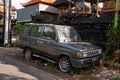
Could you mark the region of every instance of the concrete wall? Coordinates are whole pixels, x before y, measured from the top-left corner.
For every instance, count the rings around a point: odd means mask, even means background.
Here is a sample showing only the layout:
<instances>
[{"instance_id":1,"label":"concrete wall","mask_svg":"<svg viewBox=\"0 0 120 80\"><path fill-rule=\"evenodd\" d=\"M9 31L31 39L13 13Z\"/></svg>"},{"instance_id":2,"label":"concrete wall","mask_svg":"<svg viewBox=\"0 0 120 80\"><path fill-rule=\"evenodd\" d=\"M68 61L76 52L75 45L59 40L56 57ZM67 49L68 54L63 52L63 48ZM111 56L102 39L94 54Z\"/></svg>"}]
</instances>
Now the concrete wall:
<instances>
[{"instance_id":1,"label":"concrete wall","mask_svg":"<svg viewBox=\"0 0 120 80\"><path fill-rule=\"evenodd\" d=\"M39 4L38 4L31 6L20 9L17 11L17 22L25 22L33 20L31 19L31 15L34 15L32 16L36 15L36 13L39 9Z\"/></svg>"},{"instance_id":2,"label":"concrete wall","mask_svg":"<svg viewBox=\"0 0 120 80\"><path fill-rule=\"evenodd\" d=\"M102 47L103 51L105 49L107 38L106 33L107 35L107 31L109 24L110 23L87 23L89 24L85 23L85 25L83 22L82 24L78 24L70 25L76 28L81 37L83 41L86 41L97 45L101 47Z\"/></svg>"},{"instance_id":3,"label":"concrete wall","mask_svg":"<svg viewBox=\"0 0 120 80\"><path fill-rule=\"evenodd\" d=\"M59 12L60 11L56 8L55 7L43 4L39 4L39 11L42 11L54 13L58 14Z\"/></svg>"},{"instance_id":4,"label":"concrete wall","mask_svg":"<svg viewBox=\"0 0 120 80\"><path fill-rule=\"evenodd\" d=\"M37 4L35 5L26 7L17 11L17 22L25 22L32 21L31 16L31 15L34 16L38 13L37 12L43 11L47 12L54 13L58 14L59 10L56 8L55 7L43 4Z\"/></svg>"},{"instance_id":5,"label":"concrete wall","mask_svg":"<svg viewBox=\"0 0 120 80\"><path fill-rule=\"evenodd\" d=\"M79 33L81 36L81 37L83 40L84 41L93 42L91 43L96 44L102 47L104 51L106 44L107 40L107 36L106 36L109 25L111 24L114 18L115 13L114 12L110 12L108 13L101 13L100 17L97 17L92 15L87 17L83 15L76 16L75 21L72 21L68 23L70 25L76 28Z\"/></svg>"}]
</instances>

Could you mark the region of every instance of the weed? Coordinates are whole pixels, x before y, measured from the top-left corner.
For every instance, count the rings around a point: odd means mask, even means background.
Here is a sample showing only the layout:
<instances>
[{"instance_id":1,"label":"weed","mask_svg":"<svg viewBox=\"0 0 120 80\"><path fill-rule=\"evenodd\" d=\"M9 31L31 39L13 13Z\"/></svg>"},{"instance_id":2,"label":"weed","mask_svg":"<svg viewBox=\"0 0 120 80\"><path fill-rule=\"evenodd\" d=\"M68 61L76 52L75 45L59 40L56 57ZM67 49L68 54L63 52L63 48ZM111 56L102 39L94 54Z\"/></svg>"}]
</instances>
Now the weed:
<instances>
[{"instance_id":1,"label":"weed","mask_svg":"<svg viewBox=\"0 0 120 80\"><path fill-rule=\"evenodd\" d=\"M95 72L99 72L103 70L101 67L96 66L92 67L94 68Z\"/></svg>"},{"instance_id":2,"label":"weed","mask_svg":"<svg viewBox=\"0 0 120 80\"><path fill-rule=\"evenodd\" d=\"M119 77L117 78L116 79L116 80L120 80L120 77Z\"/></svg>"},{"instance_id":3,"label":"weed","mask_svg":"<svg viewBox=\"0 0 120 80\"><path fill-rule=\"evenodd\" d=\"M108 55L110 55L114 53L114 51L118 50L119 49L120 41L120 17L119 15L118 22L118 26L116 27L114 26L115 22L112 22L111 26L110 24L107 31L107 35L105 36L107 36L107 40L106 51Z\"/></svg>"},{"instance_id":4,"label":"weed","mask_svg":"<svg viewBox=\"0 0 120 80\"><path fill-rule=\"evenodd\" d=\"M69 74L70 72L70 75L74 76L75 75L87 75L91 74L91 72L92 68L88 67L90 68L87 67L83 67L85 68L75 69L70 70Z\"/></svg>"},{"instance_id":5,"label":"weed","mask_svg":"<svg viewBox=\"0 0 120 80\"><path fill-rule=\"evenodd\" d=\"M19 23L17 23L13 28L17 29L18 31L22 31L23 29L23 25Z\"/></svg>"},{"instance_id":6,"label":"weed","mask_svg":"<svg viewBox=\"0 0 120 80\"><path fill-rule=\"evenodd\" d=\"M47 64L52 70L56 71L58 69L56 65L56 64L49 62L47 62Z\"/></svg>"},{"instance_id":7,"label":"weed","mask_svg":"<svg viewBox=\"0 0 120 80\"><path fill-rule=\"evenodd\" d=\"M116 60L114 56L110 55L108 55L104 52L102 59L103 59L104 65L106 67L110 68L114 68L115 66L120 67L120 63L117 61Z\"/></svg>"}]
</instances>

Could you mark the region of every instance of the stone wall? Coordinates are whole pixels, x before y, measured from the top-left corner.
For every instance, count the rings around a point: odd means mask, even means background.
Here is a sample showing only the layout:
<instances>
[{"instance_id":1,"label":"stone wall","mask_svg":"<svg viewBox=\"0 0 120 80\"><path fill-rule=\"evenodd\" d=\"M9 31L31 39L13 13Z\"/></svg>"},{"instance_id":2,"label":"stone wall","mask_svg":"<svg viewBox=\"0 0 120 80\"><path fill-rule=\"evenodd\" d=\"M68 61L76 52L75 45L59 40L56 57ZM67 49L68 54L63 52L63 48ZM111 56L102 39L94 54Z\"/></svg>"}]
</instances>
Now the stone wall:
<instances>
[{"instance_id":1,"label":"stone wall","mask_svg":"<svg viewBox=\"0 0 120 80\"><path fill-rule=\"evenodd\" d=\"M67 24L71 26L75 27L81 36L81 37L83 40L84 41L93 42L91 43L96 44L100 46L101 46L104 50L107 39L106 35L108 27L109 27L109 24L111 24L114 18L114 13L112 12L108 13L103 13L102 12L101 17L90 16L86 17L85 15L85 17L80 15L81 16L79 16L75 19L73 19L75 20L67 23Z\"/></svg>"},{"instance_id":2,"label":"stone wall","mask_svg":"<svg viewBox=\"0 0 120 80\"><path fill-rule=\"evenodd\" d=\"M108 25L109 24L80 24L78 25L73 25L78 31L80 35L81 35L84 40L92 40L96 42L101 42L106 41L106 33Z\"/></svg>"},{"instance_id":3,"label":"stone wall","mask_svg":"<svg viewBox=\"0 0 120 80\"><path fill-rule=\"evenodd\" d=\"M109 25L110 24L103 23L105 24L96 24L90 23L92 24L82 24L70 25L76 28L80 35L83 41L87 41L92 43L95 44L96 44L102 47L103 48L104 48L107 40L106 33L107 33L107 29Z\"/></svg>"}]
</instances>

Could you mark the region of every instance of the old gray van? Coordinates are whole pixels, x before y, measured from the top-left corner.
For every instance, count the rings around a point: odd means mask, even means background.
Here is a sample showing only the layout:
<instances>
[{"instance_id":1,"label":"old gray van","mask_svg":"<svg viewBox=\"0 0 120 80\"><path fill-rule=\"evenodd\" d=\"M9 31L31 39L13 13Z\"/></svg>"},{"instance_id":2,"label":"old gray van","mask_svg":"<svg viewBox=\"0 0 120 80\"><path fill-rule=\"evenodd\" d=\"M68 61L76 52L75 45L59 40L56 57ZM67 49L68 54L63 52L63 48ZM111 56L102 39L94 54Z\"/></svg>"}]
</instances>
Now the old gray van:
<instances>
[{"instance_id":1,"label":"old gray van","mask_svg":"<svg viewBox=\"0 0 120 80\"><path fill-rule=\"evenodd\" d=\"M24 26L23 32L21 33L19 43L18 43L20 48L24 49L24 54L26 58L26 59L30 60L33 56L41 58L54 63L57 63L60 70L64 72L68 72L72 67L79 68L93 64L97 62L101 57L101 52L102 52L101 48L90 43L84 42L82 42L81 38L77 32L73 27L69 26L62 25L44 24L30 23L26 23Z\"/></svg>"}]
</instances>

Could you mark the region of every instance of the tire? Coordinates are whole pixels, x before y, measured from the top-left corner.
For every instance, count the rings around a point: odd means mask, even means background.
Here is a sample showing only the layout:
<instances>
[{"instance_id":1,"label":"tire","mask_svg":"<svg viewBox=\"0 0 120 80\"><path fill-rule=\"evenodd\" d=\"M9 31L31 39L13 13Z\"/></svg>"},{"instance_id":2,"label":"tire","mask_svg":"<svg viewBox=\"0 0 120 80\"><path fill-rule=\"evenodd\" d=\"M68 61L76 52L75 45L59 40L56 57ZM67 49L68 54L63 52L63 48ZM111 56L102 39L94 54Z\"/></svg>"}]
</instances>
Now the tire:
<instances>
[{"instance_id":1,"label":"tire","mask_svg":"<svg viewBox=\"0 0 120 80\"><path fill-rule=\"evenodd\" d=\"M24 55L27 60L31 60L32 58L32 50L28 48L26 49L25 50Z\"/></svg>"},{"instance_id":2,"label":"tire","mask_svg":"<svg viewBox=\"0 0 120 80\"><path fill-rule=\"evenodd\" d=\"M60 58L58 62L58 66L59 68L62 72L66 72L70 71L71 67L70 59L68 57L64 56Z\"/></svg>"}]
</instances>

